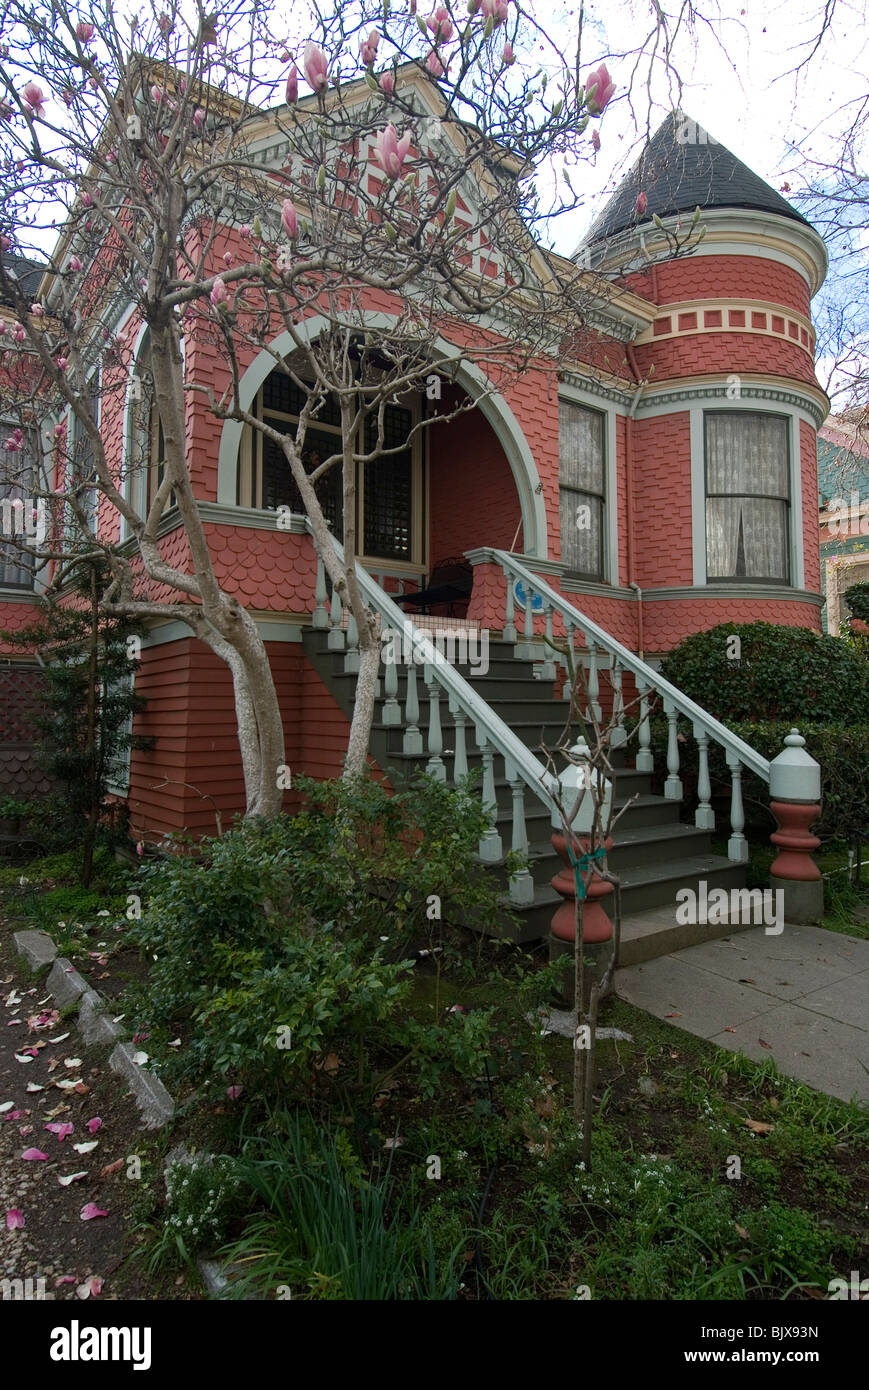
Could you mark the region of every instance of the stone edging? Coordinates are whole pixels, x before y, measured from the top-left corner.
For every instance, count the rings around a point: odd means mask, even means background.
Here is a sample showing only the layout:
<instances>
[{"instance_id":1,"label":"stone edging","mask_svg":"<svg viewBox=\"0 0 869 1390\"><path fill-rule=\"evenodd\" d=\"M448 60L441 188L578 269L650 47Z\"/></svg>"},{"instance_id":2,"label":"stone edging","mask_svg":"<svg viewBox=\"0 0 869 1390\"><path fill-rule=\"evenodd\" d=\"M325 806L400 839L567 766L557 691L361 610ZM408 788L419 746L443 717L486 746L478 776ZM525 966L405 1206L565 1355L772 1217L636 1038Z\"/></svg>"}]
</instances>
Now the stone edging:
<instances>
[{"instance_id":1,"label":"stone edging","mask_svg":"<svg viewBox=\"0 0 869 1390\"><path fill-rule=\"evenodd\" d=\"M136 1103L147 1129L160 1129L173 1117L174 1101L158 1077L135 1062L136 1050L130 1042L120 1041L123 1030L111 1018L106 1003L67 959L58 956L56 947L49 934L36 930L26 930L13 933L15 949L35 969L51 964L46 985L59 1009L79 1001L77 1025L86 1044L114 1045L108 1059L110 1068L121 1075Z\"/></svg>"}]
</instances>

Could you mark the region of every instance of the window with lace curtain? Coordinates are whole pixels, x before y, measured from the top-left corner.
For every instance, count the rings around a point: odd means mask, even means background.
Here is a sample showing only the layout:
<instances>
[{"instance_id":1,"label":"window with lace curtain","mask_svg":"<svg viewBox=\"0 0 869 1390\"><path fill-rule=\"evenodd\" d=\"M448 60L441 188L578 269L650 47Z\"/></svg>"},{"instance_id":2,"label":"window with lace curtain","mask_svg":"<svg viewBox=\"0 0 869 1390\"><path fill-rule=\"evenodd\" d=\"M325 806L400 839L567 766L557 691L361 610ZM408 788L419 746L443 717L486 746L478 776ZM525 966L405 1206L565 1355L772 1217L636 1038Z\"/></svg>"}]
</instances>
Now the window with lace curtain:
<instances>
[{"instance_id":1,"label":"window with lace curtain","mask_svg":"<svg viewBox=\"0 0 869 1390\"><path fill-rule=\"evenodd\" d=\"M605 454L605 414L563 399L559 403L559 465L561 562L579 576L594 580L604 580Z\"/></svg>"},{"instance_id":2,"label":"window with lace curtain","mask_svg":"<svg viewBox=\"0 0 869 1390\"><path fill-rule=\"evenodd\" d=\"M22 547L34 544L33 503L34 482L36 474L36 440L30 432L24 434L24 446L17 450L9 449L0 453L0 587L30 590L34 587L34 560ZM0 424L0 434L11 433L14 428L11 424Z\"/></svg>"},{"instance_id":3,"label":"window with lace curtain","mask_svg":"<svg viewBox=\"0 0 869 1390\"><path fill-rule=\"evenodd\" d=\"M790 467L789 418L771 414L735 411L705 413L705 457L707 581L736 580L790 583Z\"/></svg>"}]
</instances>

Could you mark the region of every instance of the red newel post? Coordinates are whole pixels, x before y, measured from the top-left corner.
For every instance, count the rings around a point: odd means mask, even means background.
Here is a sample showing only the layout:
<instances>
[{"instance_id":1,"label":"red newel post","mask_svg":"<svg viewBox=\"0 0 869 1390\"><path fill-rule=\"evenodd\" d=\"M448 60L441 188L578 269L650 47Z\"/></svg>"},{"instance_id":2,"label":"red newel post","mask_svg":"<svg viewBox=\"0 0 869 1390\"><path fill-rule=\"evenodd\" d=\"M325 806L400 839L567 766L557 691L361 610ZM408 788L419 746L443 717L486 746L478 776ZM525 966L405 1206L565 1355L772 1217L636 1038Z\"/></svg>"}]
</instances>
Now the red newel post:
<instances>
[{"instance_id":1,"label":"red newel post","mask_svg":"<svg viewBox=\"0 0 869 1390\"><path fill-rule=\"evenodd\" d=\"M772 889L782 892L782 920L799 923L819 922L823 914L823 885L821 873L811 856L821 841L809 831L821 812L821 770L819 764L805 750L805 741L796 728L784 740L785 748L770 764L770 805L779 827L771 836L772 843L780 850L770 870Z\"/></svg>"}]
</instances>

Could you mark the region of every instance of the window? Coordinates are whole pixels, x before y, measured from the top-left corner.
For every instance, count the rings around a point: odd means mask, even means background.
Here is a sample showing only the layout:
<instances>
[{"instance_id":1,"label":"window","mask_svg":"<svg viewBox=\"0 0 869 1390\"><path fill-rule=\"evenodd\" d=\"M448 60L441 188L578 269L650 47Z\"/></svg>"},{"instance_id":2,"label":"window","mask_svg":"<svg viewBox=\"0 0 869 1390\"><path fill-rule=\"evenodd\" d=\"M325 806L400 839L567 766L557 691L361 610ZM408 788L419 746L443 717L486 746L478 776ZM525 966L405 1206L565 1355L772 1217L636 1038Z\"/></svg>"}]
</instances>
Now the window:
<instances>
[{"instance_id":1,"label":"window","mask_svg":"<svg viewBox=\"0 0 869 1390\"><path fill-rule=\"evenodd\" d=\"M89 528L93 530L96 526L98 493L95 487L83 488L83 484L92 483L95 475L95 464L93 443L83 423L77 416L73 415L71 426L71 445L67 484L70 493L77 488L82 488L77 494L78 505L85 516ZM88 382L88 404L91 415L98 426L100 422L99 375L95 371ZM70 525L73 535L82 529L74 512L70 510Z\"/></svg>"},{"instance_id":2,"label":"window","mask_svg":"<svg viewBox=\"0 0 869 1390\"><path fill-rule=\"evenodd\" d=\"M730 411L705 414L707 580L748 580L790 583L789 535L790 477L789 419L769 414Z\"/></svg>"},{"instance_id":3,"label":"window","mask_svg":"<svg viewBox=\"0 0 869 1390\"><path fill-rule=\"evenodd\" d=\"M562 399L559 403L560 511L561 556L564 565L581 576L596 580L604 580L605 460L605 414Z\"/></svg>"},{"instance_id":4,"label":"window","mask_svg":"<svg viewBox=\"0 0 869 1390\"><path fill-rule=\"evenodd\" d=\"M383 448L397 450L358 468L356 483L357 523L362 558L385 559L419 569L424 565L422 491L422 470L418 439L402 449L417 419L410 404L388 403L384 411ZM243 442L238 494L240 504L269 509L288 505L293 512L304 514L305 508L281 446L254 430ZM286 372L273 371L259 392L255 407L261 419L283 433L292 432L308 397ZM302 459L308 474L341 449L340 411L336 401L326 400L306 432ZM339 461L316 483L316 493L334 535L343 541L342 467ZM357 440L357 452L371 451L377 440L377 417L366 419L363 439Z\"/></svg>"},{"instance_id":5,"label":"window","mask_svg":"<svg viewBox=\"0 0 869 1390\"><path fill-rule=\"evenodd\" d=\"M133 711L130 710L127 718L118 733L118 741L121 745L112 757L106 760L105 784L108 792L121 797L128 796L129 790L132 745ZM118 695L128 696L134 693L137 664L131 660L129 664L129 671L110 684L109 692ZM101 686L101 702L105 695L105 686Z\"/></svg>"},{"instance_id":6,"label":"window","mask_svg":"<svg viewBox=\"0 0 869 1390\"><path fill-rule=\"evenodd\" d=\"M24 552L23 546L36 546L40 539L33 495L35 476L36 441L32 434L25 434L22 447L15 449L3 448L4 441L13 434L14 425L0 424L0 587L31 590L34 586L35 559Z\"/></svg>"}]
</instances>

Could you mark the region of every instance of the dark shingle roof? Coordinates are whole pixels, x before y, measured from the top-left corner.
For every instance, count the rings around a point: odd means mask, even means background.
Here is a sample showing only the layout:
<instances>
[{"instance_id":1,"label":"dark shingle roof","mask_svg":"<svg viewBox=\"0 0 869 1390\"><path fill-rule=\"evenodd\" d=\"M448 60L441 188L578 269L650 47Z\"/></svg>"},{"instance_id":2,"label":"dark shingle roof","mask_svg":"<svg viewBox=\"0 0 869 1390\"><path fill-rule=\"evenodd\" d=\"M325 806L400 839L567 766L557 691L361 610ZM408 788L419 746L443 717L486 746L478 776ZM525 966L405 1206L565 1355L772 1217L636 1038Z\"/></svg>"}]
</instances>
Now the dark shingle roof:
<instances>
[{"instance_id":1,"label":"dark shingle roof","mask_svg":"<svg viewBox=\"0 0 869 1390\"><path fill-rule=\"evenodd\" d=\"M698 205L702 208L743 208L776 214L808 226L806 219L777 192L683 112L677 111L667 116L587 233L584 244L591 244L613 235L641 221L648 221L655 212L661 217L681 212L691 212ZM648 198L648 210L641 219L636 213L636 197L643 190Z\"/></svg>"},{"instance_id":2,"label":"dark shingle roof","mask_svg":"<svg viewBox=\"0 0 869 1390\"><path fill-rule=\"evenodd\" d=\"M35 298L40 283L45 272L45 267L24 257L4 252L2 256L3 269L9 277L17 279L26 295ZM3 297L0 292L0 303Z\"/></svg>"}]
</instances>

